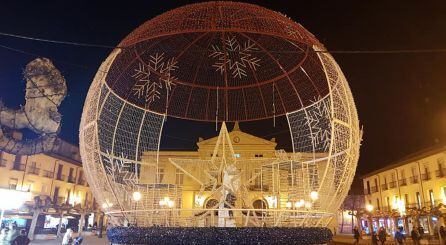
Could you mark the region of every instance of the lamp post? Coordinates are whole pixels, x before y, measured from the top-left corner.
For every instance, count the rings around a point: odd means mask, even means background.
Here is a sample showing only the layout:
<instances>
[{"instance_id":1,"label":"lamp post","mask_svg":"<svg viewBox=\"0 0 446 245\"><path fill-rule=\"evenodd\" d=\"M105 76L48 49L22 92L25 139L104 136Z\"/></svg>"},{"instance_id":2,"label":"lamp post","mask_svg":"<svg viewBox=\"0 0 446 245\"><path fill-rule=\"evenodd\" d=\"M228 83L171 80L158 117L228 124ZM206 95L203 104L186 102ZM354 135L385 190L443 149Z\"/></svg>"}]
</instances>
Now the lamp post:
<instances>
[{"instance_id":1,"label":"lamp post","mask_svg":"<svg viewBox=\"0 0 446 245\"><path fill-rule=\"evenodd\" d=\"M134 192L133 192L132 196L134 203L134 222L136 227L137 225L137 216L136 212L137 206L137 202L141 200L142 196L140 192L136 191Z\"/></svg>"}]
</instances>

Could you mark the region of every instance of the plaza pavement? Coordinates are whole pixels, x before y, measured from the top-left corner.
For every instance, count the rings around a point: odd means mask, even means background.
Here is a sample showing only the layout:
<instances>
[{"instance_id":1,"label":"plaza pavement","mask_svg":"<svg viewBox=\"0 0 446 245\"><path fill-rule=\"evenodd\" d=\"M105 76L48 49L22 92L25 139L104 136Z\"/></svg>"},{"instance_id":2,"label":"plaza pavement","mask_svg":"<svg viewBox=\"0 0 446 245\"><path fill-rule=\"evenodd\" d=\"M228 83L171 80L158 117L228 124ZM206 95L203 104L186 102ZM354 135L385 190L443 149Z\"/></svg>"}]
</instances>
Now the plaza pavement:
<instances>
[{"instance_id":1,"label":"plaza pavement","mask_svg":"<svg viewBox=\"0 0 446 245\"><path fill-rule=\"evenodd\" d=\"M333 237L333 241L329 244L336 245L356 244L355 243L355 241L352 235L348 234L340 234ZM428 240L424 239L422 240L421 240L420 244L431 244L435 245L436 244L440 244L439 240ZM359 244L362 245L370 245L371 243L370 237L363 237L365 238L359 240ZM394 245L396 244L392 237L388 237L386 242L384 243L387 245ZM406 238L406 241L403 243L407 245L412 244L413 244L412 240L410 238Z\"/></svg>"},{"instance_id":2,"label":"plaza pavement","mask_svg":"<svg viewBox=\"0 0 446 245\"><path fill-rule=\"evenodd\" d=\"M89 233L85 233L84 238L83 245L107 245L109 244L106 237L100 238ZM333 245L339 245L354 244L354 240L352 235L347 235L339 234L335 236L334 235L333 240L330 244ZM44 244L47 245L60 245L62 240L61 237L57 239L53 237L39 237L30 243L30 245ZM368 245L372 243L368 237L364 237L364 239L360 239L359 244L363 245L367 244ZM428 241L423 239L420 244L440 244L438 240L432 240ZM390 237L385 243L389 245L394 245L395 243ZM413 244L411 239L407 239L404 244ZM4 242L0 241L0 245L9 245L9 242Z\"/></svg>"}]
</instances>

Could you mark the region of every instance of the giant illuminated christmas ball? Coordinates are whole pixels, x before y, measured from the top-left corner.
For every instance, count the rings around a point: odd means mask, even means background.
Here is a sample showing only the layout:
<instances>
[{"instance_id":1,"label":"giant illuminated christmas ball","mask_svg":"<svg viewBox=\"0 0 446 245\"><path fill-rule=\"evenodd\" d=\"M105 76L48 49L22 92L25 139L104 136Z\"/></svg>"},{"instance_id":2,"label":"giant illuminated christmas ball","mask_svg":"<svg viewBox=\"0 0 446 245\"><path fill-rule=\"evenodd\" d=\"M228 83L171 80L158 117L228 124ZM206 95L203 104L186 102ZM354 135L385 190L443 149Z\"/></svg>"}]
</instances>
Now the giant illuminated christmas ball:
<instances>
[{"instance_id":1,"label":"giant illuminated christmas ball","mask_svg":"<svg viewBox=\"0 0 446 245\"><path fill-rule=\"evenodd\" d=\"M136 223L140 226L289 226L326 227L347 195L355 172L359 154L360 132L356 108L347 81L337 63L318 40L302 26L282 14L251 4L221 1L192 4L169 11L146 22L128 35L101 65L90 88L84 107L80 129L80 148L87 178L96 199L115 224ZM170 164L187 179L190 186L184 186L173 178L162 178L172 173L161 172L158 154L163 125L167 117L210 122L254 121L287 116L293 149L291 153L278 152L275 157L259 159L234 159L224 123L212 159L170 159Z\"/></svg>"}]
</instances>

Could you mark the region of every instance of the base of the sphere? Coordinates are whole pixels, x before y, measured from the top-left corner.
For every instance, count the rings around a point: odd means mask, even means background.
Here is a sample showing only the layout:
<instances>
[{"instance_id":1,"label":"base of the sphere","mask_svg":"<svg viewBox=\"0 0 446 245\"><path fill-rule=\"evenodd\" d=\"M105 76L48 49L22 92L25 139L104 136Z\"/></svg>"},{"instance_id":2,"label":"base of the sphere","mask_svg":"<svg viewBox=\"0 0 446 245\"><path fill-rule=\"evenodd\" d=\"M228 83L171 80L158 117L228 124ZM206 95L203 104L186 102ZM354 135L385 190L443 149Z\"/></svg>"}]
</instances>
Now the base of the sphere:
<instances>
[{"instance_id":1,"label":"base of the sphere","mask_svg":"<svg viewBox=\"0 0 446 245\"><path fill-rule=\"evenodd\" d=\"M115 245L120 244L154 244L158 245L163 244L328 244L332 239L332 233L328 228L312 227L298 227L294 228L284 227L243 227L239 228L219 227L114 227L107 230L107 236L110 242Z\"/></svg>"}]
</instances>

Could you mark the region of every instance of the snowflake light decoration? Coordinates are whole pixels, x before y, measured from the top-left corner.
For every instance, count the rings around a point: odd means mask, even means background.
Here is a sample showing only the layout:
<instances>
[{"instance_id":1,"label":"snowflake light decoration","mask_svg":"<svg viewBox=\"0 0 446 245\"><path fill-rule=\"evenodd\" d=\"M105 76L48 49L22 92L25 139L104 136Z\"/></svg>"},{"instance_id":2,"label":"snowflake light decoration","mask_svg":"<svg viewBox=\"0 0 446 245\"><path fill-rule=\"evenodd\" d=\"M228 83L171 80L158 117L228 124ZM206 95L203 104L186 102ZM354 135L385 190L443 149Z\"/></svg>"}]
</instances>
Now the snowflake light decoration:
<instances>
[{"instance_id":1,"label":"snowflake light decoration","mask_svg":"<svg viewBox=\"0 0 446 245\"><path fill-rule=\"evenodd\" d=\"M248 67L254 71L260 66L261 59L253 55L253 53L259 50L252 41L248 40L241 45L239 41L233 36L228 36L222 42L222 48L216 45L212 45L212 51L209 57L216 59L215 63L212 66L216 68L216 71L220 71L221 75L228 70L229 70L234 78L241 78L247 76L247 69Z\"/></svg>"},{"instance_id":2,"label":"snowflake light decoration","mask_svg":"<svg viewBox=\"0 0 446 245\"><path fill-rule=\"evenodd\" d=\"M178 68L177 61L175 58L166 59L163 53L157 53L154 55L150 55L150 58L147 64L139 63L137 68L132 76L134 78L138 81L135 84L132 89L134 93L134 95L138 97L138 99L143 98L148 106L157 99L159 99L161 94L161 90L165 89L167 94L171 89L175 85L176 77L171 74Z\"/></svg>"},{"instance_id":3,"label":"snowflake light decoration","mask_svg":"<svg viewBox=\"0 0 446 245\"><path fill-rule=\"evenodd\" d=\"M306 118L308 123L311 130L310 137L313 141L314 146L325 152L328 150L330 142L331 135L331 131L330 122L331 121L329 100L328 102L327 99L323 99L319 98L320 99L315 100L314 106L309 110L308 110Z\"/></svg>"}]
</instances>

